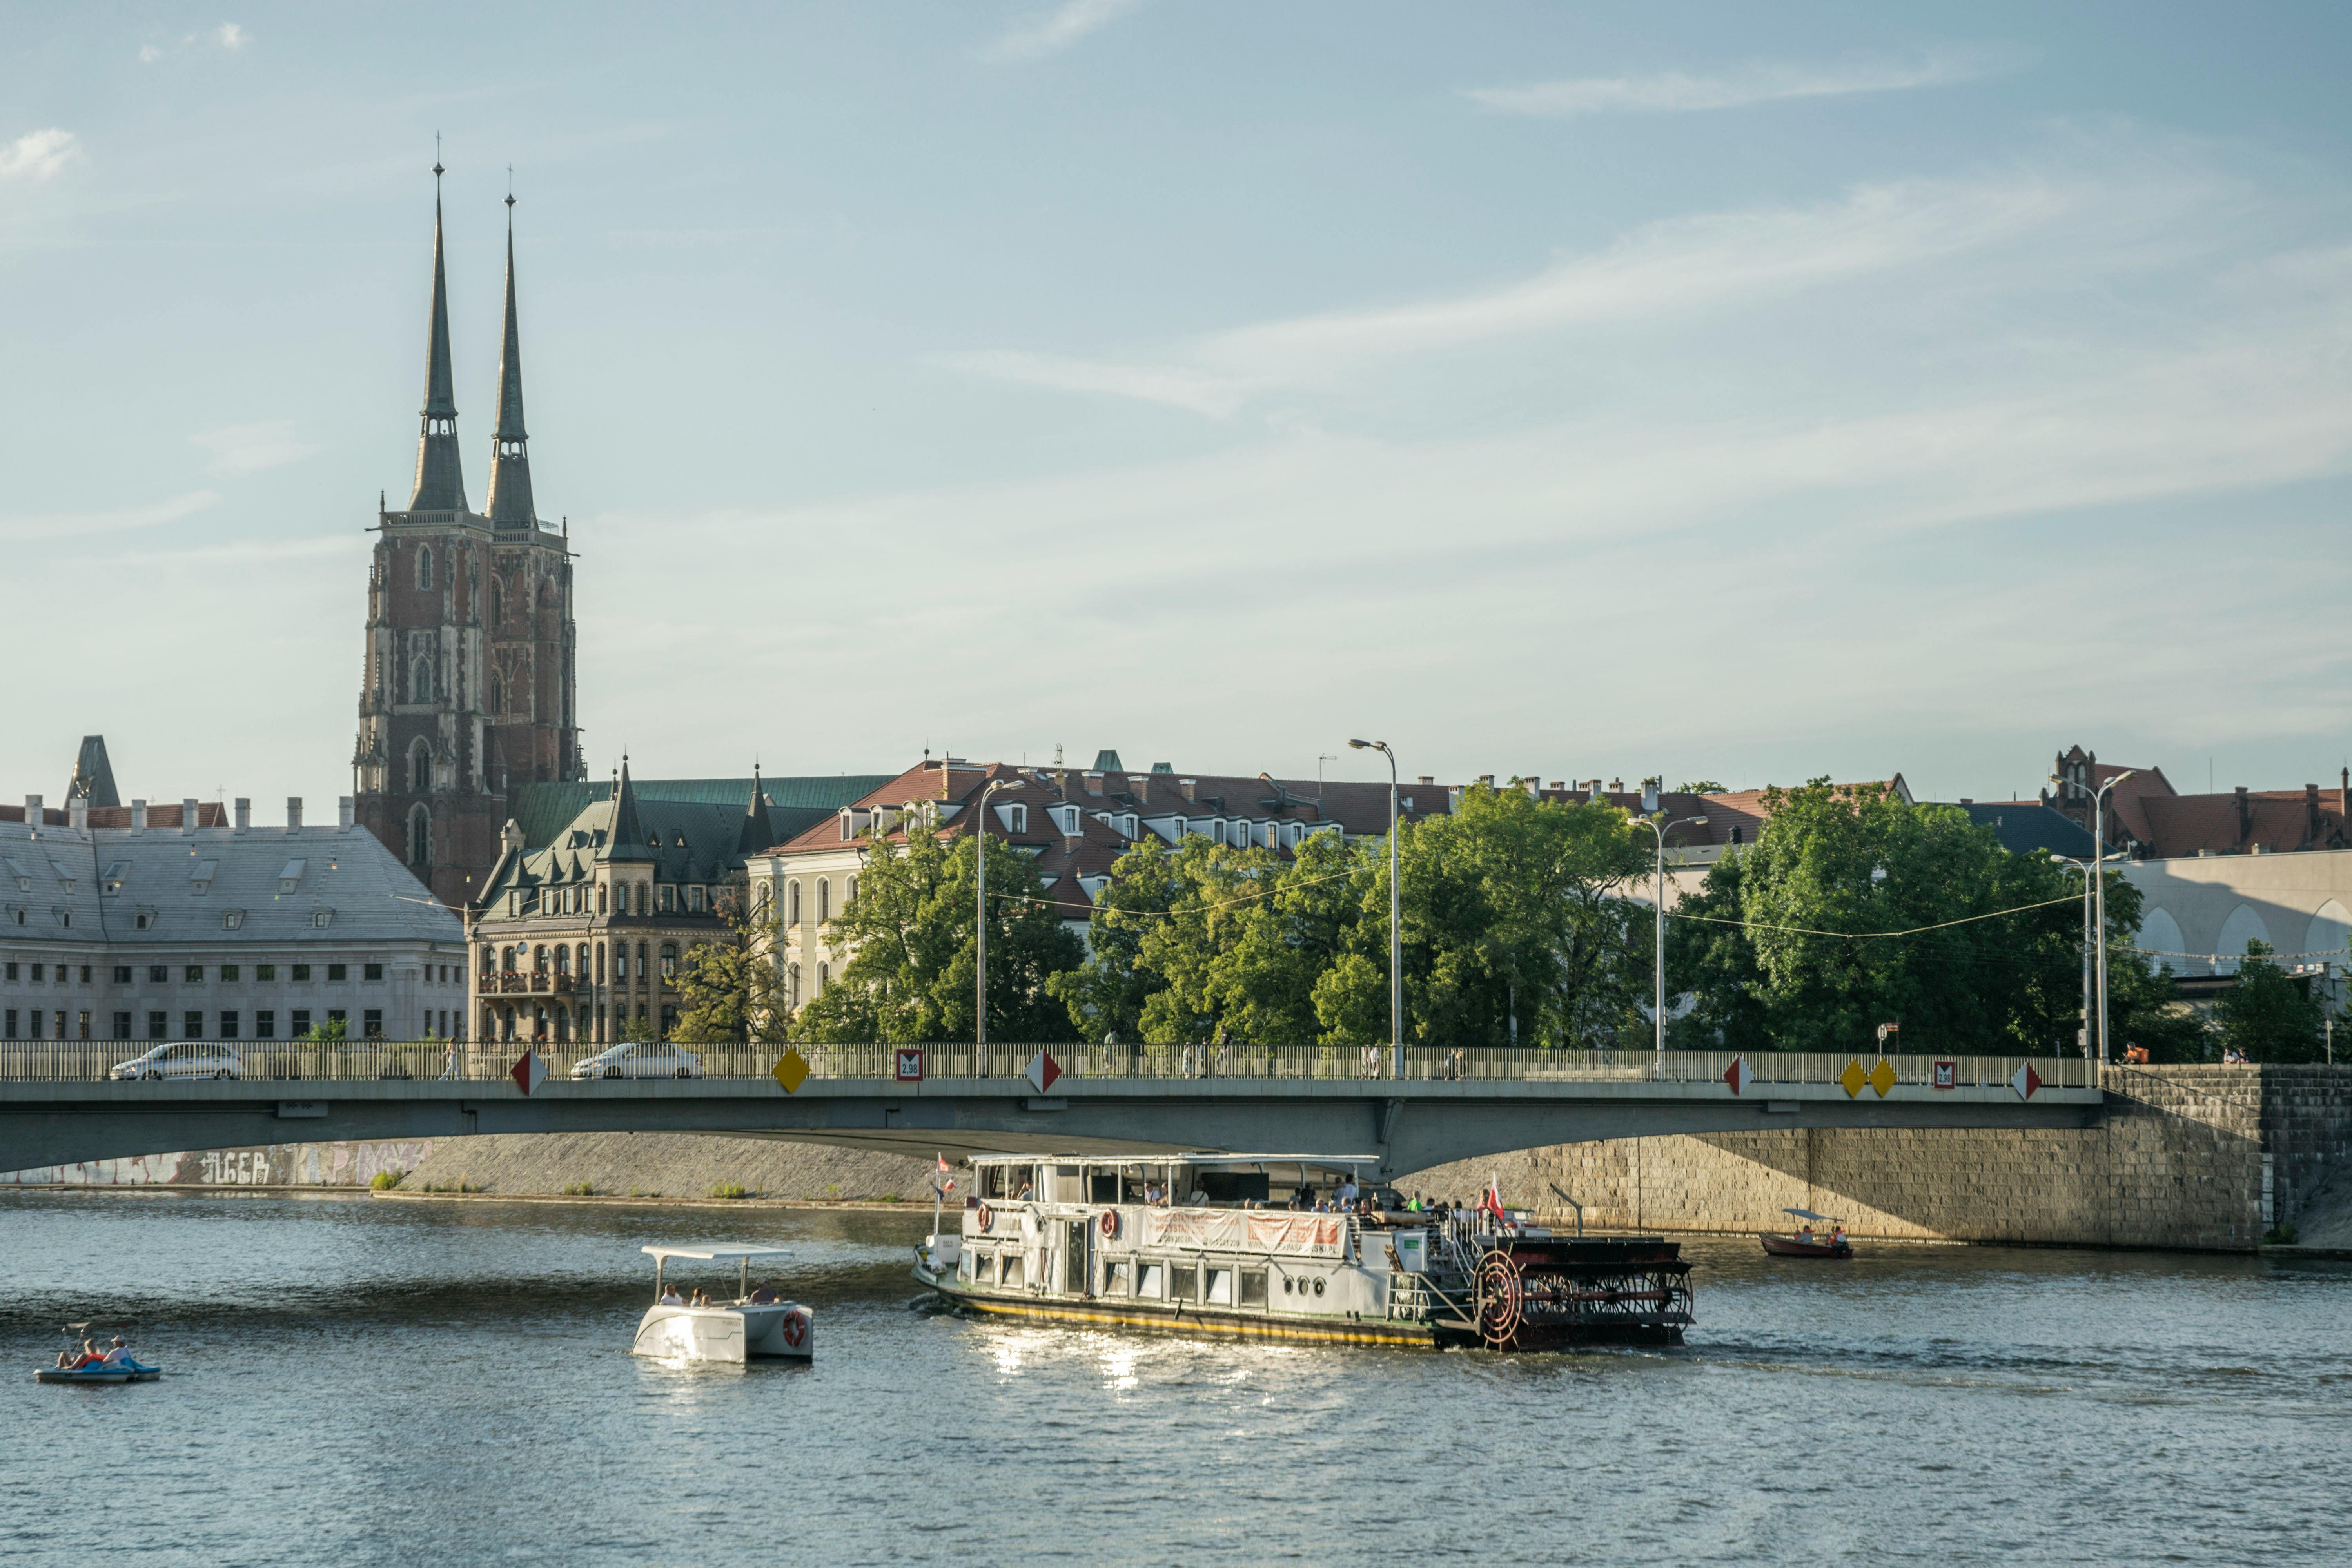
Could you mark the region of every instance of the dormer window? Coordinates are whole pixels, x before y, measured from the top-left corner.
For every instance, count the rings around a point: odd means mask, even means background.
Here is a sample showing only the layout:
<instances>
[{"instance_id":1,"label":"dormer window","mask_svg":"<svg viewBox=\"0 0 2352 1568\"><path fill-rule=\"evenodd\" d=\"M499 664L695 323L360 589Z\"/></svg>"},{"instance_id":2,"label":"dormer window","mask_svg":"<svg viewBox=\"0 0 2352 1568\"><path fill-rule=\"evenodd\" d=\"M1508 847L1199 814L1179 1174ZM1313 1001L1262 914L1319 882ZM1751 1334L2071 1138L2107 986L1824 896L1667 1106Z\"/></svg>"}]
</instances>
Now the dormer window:
<instances>
[{"instance_id":1,"label":"dormer window","mask_svg":"<svg viewBox=\"0 0 2352 1568\"><path fill-rule=\"evenodd\" d=\"M1025 835L1027 831L1027 804L1012 804L998 807L1001 819L1007 833L1016 835Z\"/></svg>"},{"instance_id":2,"label":"dormer window","mask_svg":"<svg viewBox=\"0 0 2352 1568\"><path fill-rule=\"evenodd\" d=\"M297 890L306 868L306 859L298 858L289 859L282 866L278 879L278 890L281 895L289 894Z\"/></svg>"},{"instance_id":3,"label":"dormer window","mask_svg":"<svg viewBox=\"0 0 2352 1568\"><path fill-rule=\"evenodd\" d=\"M108 864L101 879L101 891L104 896L114 896L121 892L127 879L128 862L118 861Z\"/></svg>"},{"instance_id":4,"label":"dormer window","mask_svg":"<svg viewBox=\"0 0 2352 1568\"><path fill-rule=\"evenodd\" d=\"M317 909L312 911L311 923L314 928L324 929L331 925L334 911L328 909Z\"/></svg>"},{"instance_id":5,"label":"dormer window","mask_svg":"<svg viewBox=\"0 0 2352 1568\"><path fill-rule=\"evenodd\" d=\"M194 894L199 896L205 895L208 890L210 883L216 872L218 863L216 859L205 859L196 863L191 869L191 888Z\"/></svg>"},{"instance_id":6,"label":"dormer window","mask_svg":"<svg viewBox=\"0 0 2352 1568\"><path fill-rule=\"evenodd\" d=\"M4 860L8 871L16 879L20 891L30 892L32 884L32 879L29 872L22 863L14 858L9 858Z\"/></svg>"},{"instance_id":7,"label":"dormer window","mask_svg":"<svg viewBox=\"0 0 2352 1568\"><path fill-rule=\"evenodd\" d=\"M224 929L233 931L241 929L245 917L245 911L241 910L232 910L224 912Z\"/></svg>"}]
</instances>

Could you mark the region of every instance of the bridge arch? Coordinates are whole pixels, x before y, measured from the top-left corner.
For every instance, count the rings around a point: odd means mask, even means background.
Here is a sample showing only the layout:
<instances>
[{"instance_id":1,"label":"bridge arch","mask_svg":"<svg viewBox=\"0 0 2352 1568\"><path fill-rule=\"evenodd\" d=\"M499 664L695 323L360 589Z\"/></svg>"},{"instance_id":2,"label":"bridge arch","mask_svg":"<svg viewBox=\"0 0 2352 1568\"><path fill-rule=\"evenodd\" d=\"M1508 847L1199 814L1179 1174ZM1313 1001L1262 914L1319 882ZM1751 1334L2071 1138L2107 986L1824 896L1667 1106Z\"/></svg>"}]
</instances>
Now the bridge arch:
<instances>
[{"instance_id":1,"label":"bridge arch","mask_svg":"<svg viewBox=\"0 0 2352 1568\"><path fill-rule=\"evenodd\" d=\"M2217 939L2215 973L2225 974L2237 973L2249 941L2260 941L2276 947L2266 923L2251 904L2241 902L2223 922Z\"/></svg>"}]
</instances>

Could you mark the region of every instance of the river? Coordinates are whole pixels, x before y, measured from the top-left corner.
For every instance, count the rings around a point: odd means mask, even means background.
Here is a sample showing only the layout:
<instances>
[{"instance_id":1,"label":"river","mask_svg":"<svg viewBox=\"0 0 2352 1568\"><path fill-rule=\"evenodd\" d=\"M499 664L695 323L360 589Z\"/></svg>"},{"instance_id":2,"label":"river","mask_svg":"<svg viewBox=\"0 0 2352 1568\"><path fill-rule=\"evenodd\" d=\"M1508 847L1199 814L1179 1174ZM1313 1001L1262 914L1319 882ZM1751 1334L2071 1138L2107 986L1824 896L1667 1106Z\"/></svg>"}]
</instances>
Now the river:
<instances>
[{"instance_id":1,"label":"river","mask_svg":"<svg viewBox=\"0 0 2352 1568\"><path fill-rule=\"evenodd\" d=\"M2352 1265L2180 1255L1887 1246L1847 1265L1768 1261L1750 1242L1692 1243L1700 1322L1684 1351L1508 1357L1265 1346L979 1323L909 1310L908 1250L928 1215L576 1205L34 1193L0 1195L0 1358L17 1370L0 1382L0 1556L12 1564L1019 1563L1566 1562L2343 1562L2343 1480L2352 1461ZM625 1353L651 1281L644 1242L739 1239L792 1246L796 1294L819 1310L815 1365L678 1370ZM69 1319L123 1324L165 1380L116 1389L37 1386Z\"/></svg>"}]
</instances>

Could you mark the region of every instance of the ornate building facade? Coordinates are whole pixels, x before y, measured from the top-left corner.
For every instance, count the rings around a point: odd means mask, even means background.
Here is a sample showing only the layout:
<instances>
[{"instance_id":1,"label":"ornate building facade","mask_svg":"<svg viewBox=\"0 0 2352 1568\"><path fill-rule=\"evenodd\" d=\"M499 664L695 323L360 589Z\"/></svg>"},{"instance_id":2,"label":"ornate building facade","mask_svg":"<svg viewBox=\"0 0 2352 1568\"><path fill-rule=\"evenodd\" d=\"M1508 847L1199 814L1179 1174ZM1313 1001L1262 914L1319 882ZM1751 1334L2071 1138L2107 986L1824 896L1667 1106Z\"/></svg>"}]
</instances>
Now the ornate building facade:
<instances>
[{"instance_id":1,"label":"ornate building facade","mask_svg":"<svg viewBox=\"0 0 2352 1568\"><path fill-rule=\"evenodd\" d=\"M486 510L470 510L462 473L448 321L437 164L427 373L413 490L404 510L380 505L371 576L354 771L358 820L452 909L463 908L500 858L510 792L532 784L585 779L576 714L572 559L566 528L548 529L535 511L523 408L510 195L499 394Z\"/></svg>"}]
</instances>

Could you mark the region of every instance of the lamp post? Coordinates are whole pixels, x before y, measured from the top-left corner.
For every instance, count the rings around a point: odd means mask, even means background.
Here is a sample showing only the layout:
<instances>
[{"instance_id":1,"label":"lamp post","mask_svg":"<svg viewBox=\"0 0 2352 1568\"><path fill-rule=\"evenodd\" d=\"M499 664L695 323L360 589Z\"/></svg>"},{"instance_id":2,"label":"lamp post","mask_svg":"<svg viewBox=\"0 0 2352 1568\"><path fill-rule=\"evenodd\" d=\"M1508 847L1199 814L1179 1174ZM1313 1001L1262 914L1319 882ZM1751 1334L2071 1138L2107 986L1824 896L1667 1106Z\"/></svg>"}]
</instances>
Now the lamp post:
<instances>
[{"instance_id":1,"label":"lamp post","mask_svg":"<svg viewBox=\"0 0 2352 1568\"><path fill-rule=\"evenodd\" d=\"M2082 957L2081 1046L2087 1062L2094 1053L2094 1007L2093 888L2094 862L2053 854L2053 858L2072 871L2082 873L2084 879L2083 927L2080 946Z\"/></svg>"},{"instance_id":2,"label":"lamp post","mask_svg":"<svg viewBox=\"0 0 2352 1568\"><path fill-rule=\"evenodd\" d=\"M2102 1068L2108 1060L2106 930L2105 917L2105 865L2108 858L2104 839L2104 803L2105 795L2119 784L2137 774L2137 770L2124 770L2094 791L2094 846L2100 869L2095 880L2095 966L2097 1061ZM2053 775L2053 784L2063 784Z\"/></svg>"},{"instance_id":3,"label":"lamp post","mask_svg":"<svg viewBox=\"0 0 2352 1568\"><path fill-rule=\"evenodd\" d=\"M1654 1005L1655 1051L1662 1056L1664 1042L1664 847L1665 836L1674 826L1706 824L1708 819L1705 815L1662 823L1657 816L1635 816L1633 819L1635 823L1651 827L1656 838Z\"/></svg>"},{"instance_id":4,"label":"lamp post","mask_svg":"<svg viewBox=\"0 0 2352 1568\"><path fill-rule=\"evenodd\" d=\"M976 1044L984 1050L986 1043L986 962L985 820L989 799L998 789L1020 789L1025 787L1025 781L1001 779L991 782L982 792L973 824L976 866Z\"/></svg>"},{"instance_id":5,"label":"lamp post","mask_svg":"<svg viewBox=\"0 0 2352 1568\"><path fill-rule=\"evenodd\" d=\"M1402 1027L1402 987L1398 835L1399 818L1398 801L1399 782L1395 754L1387 742L1352 739L1348 742L1352 749L1374 749L1387 757L1391 772L1391 810L1389 826L1391 907L1390 921L1391 1029L1391 1077L1400 1080L1404 1077Z\"/></svg>"}]
</instances>

